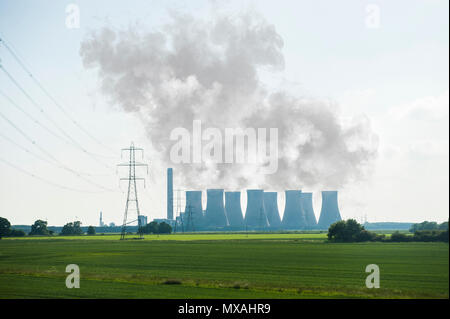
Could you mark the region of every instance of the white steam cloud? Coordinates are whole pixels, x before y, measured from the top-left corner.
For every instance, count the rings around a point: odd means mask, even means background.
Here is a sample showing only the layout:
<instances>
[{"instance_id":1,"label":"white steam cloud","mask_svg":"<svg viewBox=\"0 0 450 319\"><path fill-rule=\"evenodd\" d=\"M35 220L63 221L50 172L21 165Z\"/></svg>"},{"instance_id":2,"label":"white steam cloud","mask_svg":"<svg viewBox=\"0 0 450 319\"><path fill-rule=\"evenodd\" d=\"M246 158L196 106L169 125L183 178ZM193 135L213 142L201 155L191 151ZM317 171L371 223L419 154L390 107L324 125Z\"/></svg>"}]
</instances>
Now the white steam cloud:
<instances>
[{"instance_id":1,"label":"white steam cloud","mask_svg":"<svg viewBox=\"0 0 450 319\"><path fill-rule=\"evenodd\" d=\"M268 189L281 189L318 186L336 188L363 177L376 155L378 138L372 132L367 118L354 119L345 124L329 104L320 100L302 99L283 91L269 93L259 79L258 69L284 70L284 58L282 53L283 41L274 26L255 14L244 14L232 17L224 16L205 21L190 16L174 14L170 23L155 31L141 31L136 28L114 31L107 27L92 33L83 41L80 51L85 68L97 68L102 91L112 102L127 112L135 112L142 119L153 148L153 159L157 158L168 167L173 167L178 176L182 175L184 186L190 188L222 187L229 189L233 188L260 187ZM271 175L258 175L248 165L236 164L174 164L170 162L169 153L174 142L169 140L170 132L177 127L192 128L192 122L197 119L201 120L203 128L268 128L278 128L279 142L278 171Z\"/></svg>"}]
</instances>

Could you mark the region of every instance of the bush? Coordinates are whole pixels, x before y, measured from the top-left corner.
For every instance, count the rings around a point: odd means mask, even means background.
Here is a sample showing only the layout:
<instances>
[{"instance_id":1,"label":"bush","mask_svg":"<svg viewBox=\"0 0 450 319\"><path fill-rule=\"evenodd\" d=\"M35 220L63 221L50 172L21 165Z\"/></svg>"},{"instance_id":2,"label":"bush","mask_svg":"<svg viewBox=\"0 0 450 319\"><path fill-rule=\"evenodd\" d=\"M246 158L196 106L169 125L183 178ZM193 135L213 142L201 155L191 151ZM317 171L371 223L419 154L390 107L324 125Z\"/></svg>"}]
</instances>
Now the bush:
<instances>
[{"instance_id":1,"label":"bush","mask_svg":"<svg viewBox=\"0 0 450 319\"><path fill-rule=\"evenodd\" d=\"M390 238L390 241L395 242L404 242L411 241L412 237L405 234L401 233L400 233L397 231L393 233Z\"/></svg>"},{"instance_id":2,"label":"bush","mask_svg":"<svg viewBox=\"0 0 450 319\"><path fill-rule=\"evenodd\" d=\"M12 229L9 234L10 237L22 237L26 235L24 231L23 230L13 229Z\"/></svg>"},{"instance_id":3,"label":"bush","mask_svg":"<svg viewBox=\"0 0 450 319\"><path fill-rule=\"evenodd\" d=\"M416 231L414 234L413 239L414 241L427 242L438 242L436 241L448 242L448 230L443 231L441 230L426 230L422 231Z\"/></svg>"},{"instance_id":4,"label":"bush","mask_svg":"<svg viewBox=\"0 0 450 319\"><path fill-rule=\"evenodd\" d=\"M172 231L172 227L168 224L162 221L159 225L157 222L153 221L144 226L139 228L138 233L147 234L165 234L169 233L169 235Z\"/></svg>"},{"instance_id":5,"label":"bush","mask_svg":"<svg viewBox=\"0 0 450 319\"><path fill-rule=\"evenodd\" d=\"M90 235L94 235L96 234L95 227L91 226L89 226L87 230L87 234Z\"/></svg>"}]
</instances>

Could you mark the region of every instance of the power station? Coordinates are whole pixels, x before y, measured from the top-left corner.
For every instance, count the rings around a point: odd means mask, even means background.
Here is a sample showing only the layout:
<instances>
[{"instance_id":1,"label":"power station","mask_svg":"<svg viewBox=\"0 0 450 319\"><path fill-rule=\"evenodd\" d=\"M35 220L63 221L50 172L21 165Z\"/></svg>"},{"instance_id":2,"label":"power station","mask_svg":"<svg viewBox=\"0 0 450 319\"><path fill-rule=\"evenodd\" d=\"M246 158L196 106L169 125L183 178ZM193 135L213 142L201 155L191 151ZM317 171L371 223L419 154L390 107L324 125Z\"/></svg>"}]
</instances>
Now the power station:
<instances>
[{"instance_id":1,"label":"power station","mask_svg":"<svg viewBox=\"0 0 450 319\"><path fill-rule=\"evenodd\" d=\"M334 222L341 220L337 197L337 191L322 191L322 205L318 223L313 208L313 193L299 190L286 190L284 214L280 217L277 192L266 192L261 189L247 189L247 204L244 216L242 211L241 196L241 191L226 191L222 189L206 189L206 208L204 209L202 203L203 192L199 190L185 190L185 204L184 211L174 218L173 213L173 168L168 168L167 173L167 220L184 231L245 230L293 230L326 229Z\"/></svg>"}]
</instances>

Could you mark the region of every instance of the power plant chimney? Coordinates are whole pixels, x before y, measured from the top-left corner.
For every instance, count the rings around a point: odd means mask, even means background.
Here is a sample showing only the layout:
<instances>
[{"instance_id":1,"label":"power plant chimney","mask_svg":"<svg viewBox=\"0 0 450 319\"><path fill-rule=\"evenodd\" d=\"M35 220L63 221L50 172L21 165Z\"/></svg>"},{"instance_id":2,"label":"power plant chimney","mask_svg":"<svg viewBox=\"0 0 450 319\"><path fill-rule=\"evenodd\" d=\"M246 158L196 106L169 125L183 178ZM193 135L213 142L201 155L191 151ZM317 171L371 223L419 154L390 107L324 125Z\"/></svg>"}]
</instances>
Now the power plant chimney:
<instances>
[{"instance_id":1,"label":"power plant chimney","mask_svg":"<svg viewBox=\"0 0 450 319\"><path fill-rule=\"evenodd\" d=\"M186 191L186 202L185 211L183 217L183 222L184 226L187 231L192 231L197 230L203 226L204 222L202 207L202 191Z\"/></svg>"},{"instance_id":2,"label":"power plant chimney","mask_svg":"<svg viewBox=\"0 0 450 319\"><path fill-rule=\"evenodd\" d=\"M173 220L173 170L172 168L168 168L167 171L167 219L169 220Z\"/></svg>"},{"instance_id":3,"label":"power plant chimney","mask_svg":"<svg viewBox=\"0 0 450 319\"><path fill-rule=\"evenodd\" d=\"M228 223L229 221L229 226L233 227L244 228L244 221L241 206L241 196L240 198L241 193L239 190L234 192L225 192L225 210L227 215Z\"/></svg>"},{"instance_id":4,"label":"power plant chimney","mask_svg":"<svg viewBox=\"0 0 450 319\"><path fill-rule=\"evenodd\" d=\"M265 209L267 217L270 227L274 227L277 228L281 227L281 221L278 208L277 201L277 192L264 192L263 195Z\"/></svg>"},{"instance_id":5,"label":"power plant chimney","mask_svg":"<svg viewBox=\"0 0 450 319\"><path fill-rule=\"evenodd\" d=\"M313 227L317 226L316 218L314 212L312 202L312 193L308 193L302 192L301 195L301 205L305 214L306 223L308 227Z\"/></svg>"},{"instance_id":6,"label":"power plant chimney","mask_svg":"<svg viewBox=\"0 0 450 319\"><path fill-rule=\"evenodd\" d=\"M245 217L245 222L248 227L256 227L260 228L269 226L266 213L265 211L263 195L263 190L247 190L247 207Z\"/></svg>"},{"instance_id":7,"label":"power plant chimney","mask_svg":"<svg viewBox=\"0 0 450 319\"><path fill-rule=\"evenodd\" d=\"M227 215L224 206L224 189L207 189L207 205L204 219L204 223L206 227L224 227L228 226Z\"/></svg>"},{"instance_id":8,"label":"power plant chimney","mask_svg":"<svg viewBox=\"0 0 450 319\"><path fill-rule=\"evenodd\" d=\"M322 191L322 204L320 216L318 224L319 228L328 229L329 226L334 223L341 220L340 212L339 212L337 196L337 191Z\"/></svg>"},{"instance_id":9,"label":"power plant chimney","mask_svg":"<svg viewBox=\"0 0 450 319\"><path fill-rule=\"evenodd\" d=\"M301 205L301 190L285 190L286 198L285 209L284 213L282 223L283 228L288 229L294 229L305 228L307 225L304 212Z\"/></svg>"}]
</instances>

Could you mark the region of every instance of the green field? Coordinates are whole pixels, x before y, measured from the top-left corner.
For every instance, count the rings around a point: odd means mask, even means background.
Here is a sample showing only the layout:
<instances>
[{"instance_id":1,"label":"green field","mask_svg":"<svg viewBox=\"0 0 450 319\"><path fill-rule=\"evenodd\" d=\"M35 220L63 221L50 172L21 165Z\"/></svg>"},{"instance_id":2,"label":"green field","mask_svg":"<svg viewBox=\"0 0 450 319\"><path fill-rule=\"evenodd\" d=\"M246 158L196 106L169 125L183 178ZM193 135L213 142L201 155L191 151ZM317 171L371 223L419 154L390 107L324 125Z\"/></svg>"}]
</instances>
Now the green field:
<instances>
[{"instance_id":1,"label":"green field","mask_svg":"<svg viewBox=\"0 0 450 319\"><path fill-rule=\"evenodd\" d=\"M68 237L29 237L0 240L0 298L448 298L449 246L444 243L362 243L348 244L326 243L326 234L230 234L207 234L148 235L144 240L134 240L118 241L119 235ZM80 267L81 289L67 289L65 285L65 267L69 264L76 264ZM365 288L365 267L369 264L377 264L380 268L380 289Z\"/></svg>"}]
</instances>

